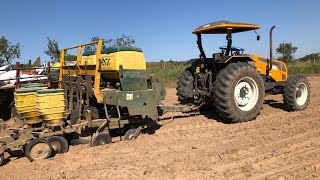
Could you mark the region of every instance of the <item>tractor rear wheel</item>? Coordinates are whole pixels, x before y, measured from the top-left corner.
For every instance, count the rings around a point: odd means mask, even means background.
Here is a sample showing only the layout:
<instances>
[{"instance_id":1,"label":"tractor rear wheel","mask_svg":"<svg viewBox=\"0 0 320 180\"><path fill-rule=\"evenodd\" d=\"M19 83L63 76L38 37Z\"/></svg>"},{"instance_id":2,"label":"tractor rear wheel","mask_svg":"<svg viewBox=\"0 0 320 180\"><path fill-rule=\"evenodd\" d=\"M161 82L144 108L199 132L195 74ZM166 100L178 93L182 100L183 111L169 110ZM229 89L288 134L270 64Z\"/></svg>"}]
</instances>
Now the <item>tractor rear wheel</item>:
<instances>
[{"instance_id":1,"label":"tractor rear wheel","mask_svg":"<svg viewBox=\"0 0 320 180\"><path fill-rule=\"evenodd\" d=\"M248 64L244 62L236 62L228 65L218 73L214 85L213 100L217 110L223 119L233 123L239 122L243 122L253 120L259 113L262 108L263 103L265 94L264 84L262 79L260 75L255 68Z\"/></svg>"},{"instance_id":2,"label":"tractor rear wheel","mask_svg":"<svg viewBox=\"0 0 320 180\"><path fill-rule=\"evenodd\" d=\"M176 87L178 99L179 100L181 104L187 104L193 102L193 96L194 84L194 80L193 71L191 67L189 68L187 68L180 76L177 83L177 89Z\"/></svg>"},{"instance_id":3,"label":"tractor rear wheel","mask_svg":"<svg viewBox=\"0 0 320 180\"><path fill-rule=\"evenodd\" d=\"M304 110L307 106L310 100L310 85L306 77L299 75L298 76L294 76L290 77L289 78L284 88L284 92L283 96L284 104L287 107L288 111L295 111Z\"/></svg>"}]
</instances>

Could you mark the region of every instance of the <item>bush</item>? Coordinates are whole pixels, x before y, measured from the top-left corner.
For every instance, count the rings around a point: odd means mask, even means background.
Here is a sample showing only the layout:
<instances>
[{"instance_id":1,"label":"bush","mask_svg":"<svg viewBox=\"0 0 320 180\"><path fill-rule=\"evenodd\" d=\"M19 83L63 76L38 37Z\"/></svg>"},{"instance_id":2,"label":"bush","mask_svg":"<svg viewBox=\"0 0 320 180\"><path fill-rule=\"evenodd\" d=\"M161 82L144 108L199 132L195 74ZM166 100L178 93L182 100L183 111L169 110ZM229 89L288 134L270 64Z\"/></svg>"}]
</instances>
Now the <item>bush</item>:
<instances>
[{"instance_id":1,"label":"bush","mask_svg":"<svg viewBox=\"0 0 320 180\"><path fill-rule=\"evenodd\" d=\"M320 63L302 62L294 62L296 63L291 63L287 64L287 69L288 67L289 74L320 74Z\"/></svg>"},{"instance_id":2,"label":"bush","mask_svg":"<svg viewBox=\"0 0 320 180\"><path fill-rule=\"evenodd\" d=\"M163 82L168 84L169 83L175 83L180 74L186 69L189 65L184 62L178 62L170 61L164 62L166 61L162 61L160 62L148 62L147 65L147 69L151 71L149 72L152 74L156 74L162 81Z\"/></svg>"}]
</instances>

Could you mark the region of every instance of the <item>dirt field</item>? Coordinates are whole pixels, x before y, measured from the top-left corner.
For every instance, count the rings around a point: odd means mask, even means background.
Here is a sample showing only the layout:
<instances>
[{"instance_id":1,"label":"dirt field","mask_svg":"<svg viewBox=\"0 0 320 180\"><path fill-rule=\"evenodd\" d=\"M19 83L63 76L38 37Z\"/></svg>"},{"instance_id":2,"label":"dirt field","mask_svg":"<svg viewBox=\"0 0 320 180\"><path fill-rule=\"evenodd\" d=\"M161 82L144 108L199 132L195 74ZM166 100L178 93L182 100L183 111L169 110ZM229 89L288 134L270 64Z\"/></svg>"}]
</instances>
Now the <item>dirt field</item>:
<instances>
[{"instance_id":1,"label":"dirt field","mask_svg":"<svg viewBox=\"0 0 320 180\"><path fill-rule=\"evenodd\" d=\"M170 120L171 114L161 118L168 120L161 122L161 127L154 134L145 134L132 141L119 141L119 137L114 139L115 143L99 147L91 148L86 145L73 146L68 153L46 160L30 163L27 158L11 159L8 163L0 168L0 180L19 179L143 179L320 179L320 77L309 78L312 86L311 103L305 111L288 113L282 109L282 97L278 95L274 96L268 95L262 111L256 120L249 122L237 124L225 124L216 119L214 114L210 114L195 116L184 116ZM166 104L177 103L174 88L168 88ZM177 113L174 115L183 115Z\"/></svg>"}]
</instances>

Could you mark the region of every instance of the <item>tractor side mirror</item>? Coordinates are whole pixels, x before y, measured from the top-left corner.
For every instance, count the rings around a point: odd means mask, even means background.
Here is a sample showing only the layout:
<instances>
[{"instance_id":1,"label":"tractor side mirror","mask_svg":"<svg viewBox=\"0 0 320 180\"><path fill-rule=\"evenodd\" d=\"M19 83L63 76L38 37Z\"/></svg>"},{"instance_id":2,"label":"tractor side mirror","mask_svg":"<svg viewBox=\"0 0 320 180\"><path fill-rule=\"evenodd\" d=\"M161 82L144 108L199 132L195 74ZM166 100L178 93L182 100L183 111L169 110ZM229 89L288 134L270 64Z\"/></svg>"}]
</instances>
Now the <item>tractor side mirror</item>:
<instances>
[{"instance_id":1,"label":"tractor side mirror","mask_svg":"<svg viewBox=\"0 0 320 180\"><path fill-rule=\"evenodd\" d=\"M261 37L260 36L256 31L255 29L254 32L257 36L257 41L259 41Z\"/></svg>"}]
</instances>

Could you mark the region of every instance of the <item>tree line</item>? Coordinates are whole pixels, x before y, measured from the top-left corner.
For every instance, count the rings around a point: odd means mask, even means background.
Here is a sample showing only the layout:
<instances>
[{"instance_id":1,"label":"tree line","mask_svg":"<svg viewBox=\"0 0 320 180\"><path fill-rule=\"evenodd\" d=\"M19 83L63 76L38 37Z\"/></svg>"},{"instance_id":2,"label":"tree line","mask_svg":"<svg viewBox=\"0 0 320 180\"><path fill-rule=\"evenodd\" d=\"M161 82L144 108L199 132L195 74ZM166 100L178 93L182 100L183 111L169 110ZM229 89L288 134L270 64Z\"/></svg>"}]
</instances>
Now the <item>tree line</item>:
<instances>
[{"instance_id":1,"label":"tree line","mask_svg":"<svg viewBox=\"0 0 320 180\"><path fill-rule=\"evenodd\" d=\"M113 38L107 39L102 39L102 49L103 49L110 47L127 46L131 46L136 42L129 36L123 35L120 37ZM48 36L47 38L47 42L48 41L47 45L47 49L44 52L51 58L51 62L54 62L52 63L59 61L61 53L60 50L58 43L59 42L55 40L51 40ZM65 60L68 61L75 61L77 57L76 55L68 54L68 52L65 56ZM91 51L96 49L96 45L89 45L84 47L84 51ZM100 40L101 38L95 36L91 38L91 42Z\"/></svg>"},{"instance_id":2,"label":"tree line","mask_svg":"<svg viewBox=\"0 0 320 180\"><path fill-rule=\"evenodd\" d=\"M278 59L283 61L287 63L294 62L310 62L319 63L320 61L320 53L313 53L306 55L305 56L301 58L295 59L294 55L298 49L299 48L295 46L291 43L287 43L283 42L284 43L280 43L278 48L276 48L276 51L278 55L279 53Z\"/></svg>"},{"instance_id":3,"label":"tree line","mask_svg":"<svg viewBox=\"0 0 320 180\"><path fill-rule=\"evenodd\" d=\"M277 59L281 60L287 63L299 61L304 62L320 62L320 53L314 53L306 55L303 58L295 59L294 55L299 48L290 43L283 42L279 44L279 46L275 49L278 55ZM21 58L21 47L24 47L20 43L14 44L9 41L4 35L0 39L0 66L11 63L15 59ZM134 44L135 40L129 36L124 35L114 38L102 39L103 41L102 48L114 47L121 46L130 46ZM51 39L47 36L47 47L44 52L48 55L53 63L59 61L61 52L58 41ZM71 54L65 54L65 60L69 61L76 60L76 56ZM85 46L84 51L91 51L96 49L96 45L88 45L90 46ZM91 41L96 41L100 39L99 37L95 36L91 38Z\"/></svg>"},{"instance_id":4,"label":"tree line","mask_svg":"<svg viewBox=\"0 0 320 180\"><path fill-rule=\"evenodd\" d=\"M9 41L4 35L0 39L0 66L6 65L11 63L14 59L19 59L21 56L21 49L22 45L20 43L14 44ZM123 34L122 36L113 38L106 39L102 39L102 46L103 50L104 48L122 46L132 46L135 42L135 40L129 36ZM44 53L50 57L52 63L57 62L58 62L60 58L61 52L58 41L56 40L51 39L47 36L47 47L44 51ZM68 61L72 61L76 60L76 55L68 54L65 55L65 60ZM96 49L96 45L88 45L90 46L85 46L84 51L89 51L94 50ZM91 38L91 41L96 41L100 39L99 37L95 36Z\"/></svg>"}]
</instances>

